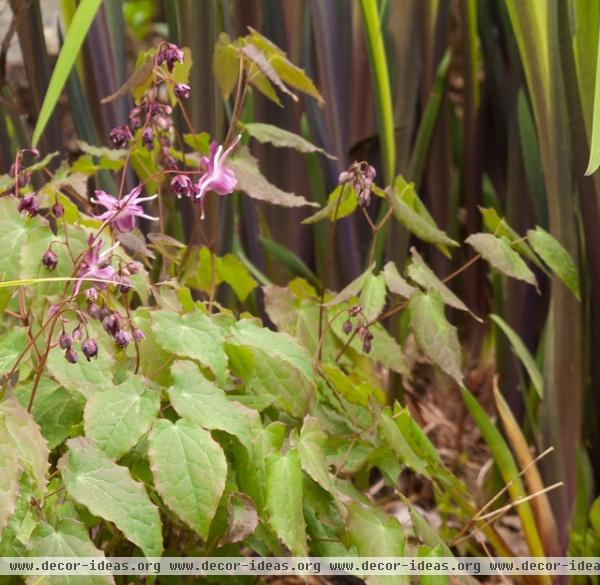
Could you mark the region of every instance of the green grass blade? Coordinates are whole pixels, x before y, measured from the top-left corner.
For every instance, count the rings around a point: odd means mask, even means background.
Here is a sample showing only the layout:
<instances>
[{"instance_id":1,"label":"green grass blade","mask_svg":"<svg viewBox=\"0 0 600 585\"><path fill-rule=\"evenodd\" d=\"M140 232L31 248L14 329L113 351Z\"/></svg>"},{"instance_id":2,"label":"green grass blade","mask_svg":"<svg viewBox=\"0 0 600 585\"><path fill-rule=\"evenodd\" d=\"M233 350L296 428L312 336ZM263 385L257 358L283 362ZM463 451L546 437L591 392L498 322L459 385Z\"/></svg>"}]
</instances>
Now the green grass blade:
<instances>
[{"instance_id":1,"label":"green grass blade","mask_svg":"<svg viewBox=\"0 0 600 585\"><path fill-rule=\"evenodd\" d=\"M596 171L600 165L600 74L600 51L597 51L596 72L595 81L592 129L590 149L590 156L587 169L585 174L590 175Z\"/></svg>"},{"instance_id":2,"label":"green grass blade","mask_svg":"<svg viewBox=\"0 0 600 585\"><path fill-rule=\"evenodd\" d=\"M499 315L491 314L490 318L494 321L507 337L511 344L515 353L523 364L530 378L531 382L539 396L543 398L543 378L531 354L519 336Z\"/></svg>"},{"instance_id":3,"label":"green grass blade","mask_svg":"<svg viewBox=\"0 0 600 585\"><path fill-rule=\"evenodd\" d=\"M58 101L83 42L94 18L103 0L82 0L75 13L58 58L37 120L32 139L32 147L36 146Z\"/></svg>"},{"instance_id":4,"label":"green grass blade","mask_svg":"<svg viewBox=\"0 0 600 585\"><path fill-rule=\"evenodd\" d=\"M525 497L528 495L519 476L519 470L511 452L502 435L498 429L473 395L466 389L462 387L461 392L466 405L470 413L478 427L484 440L488 447L505 483L509 484L508 492L513 502ZM521 520L525 537L531 556L546 556L529 502L523 502L515 507Z\"/></svg>"}]
</instances>

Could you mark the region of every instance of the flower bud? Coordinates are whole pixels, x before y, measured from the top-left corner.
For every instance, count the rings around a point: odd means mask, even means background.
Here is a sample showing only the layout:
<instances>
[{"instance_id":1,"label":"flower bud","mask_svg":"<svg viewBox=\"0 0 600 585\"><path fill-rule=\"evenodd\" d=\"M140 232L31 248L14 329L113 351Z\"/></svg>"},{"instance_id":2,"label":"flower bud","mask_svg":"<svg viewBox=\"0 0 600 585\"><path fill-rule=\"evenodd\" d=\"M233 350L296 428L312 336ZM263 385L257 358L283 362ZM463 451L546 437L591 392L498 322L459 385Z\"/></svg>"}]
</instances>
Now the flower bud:
<instances>
[{"instance_id":1,"label":"flower bud","mask_svg":"<svg viewBox=\"0 0 600 585\"><path fill-rule=\"evenodd\" d=\"M59 338L59 344L60 348L65 350L71 348L73 341L72 336L67 333L63 331Z\"/></svg>"},{"instance_id":2,"label":"flower bud","mask_svg":"<svg viewBox=\"0 0 600 585\"><path fill-rule=\"evenodd\" d=\"M73 341L77 342L81 341L82 337L81 327L79 326L77 326L73 331L72 333Z\"/></svg>"},{"instance_id":3,"label":"flower bud","mask_svg":"<svg viewBox=\"0 0 600 585\"><path fill-rule=\"evenodd\" d=\"M350 174L348 171L344 171L340 173L338 180L339 184L343 184L347 183L350 179Z\"/></svg>"},{"instance_id":4,"label":"flower bud","mask_svg":"<svg viewBox=\"0 0 600 585\"><path fill-rule=\"evenodd\" d=\"M132 261L127 264L127 269L130 274L133 275L137 274L139 271L139 263Z\"/></svg>"},{"instance_id":5,"label":"flower bud","mask_svg":"<svg viewBox=\"0 0 600 585\"><path fill-rule=\"evenodd\" d=\"M145 339L145 335L143 331L142 330L138 328L134 328L132 332L132 336L133 338L136 342L140 342L144 340Z\"/></svg>"},{"instance_id":6,"label":"flower bud","mask_svg":"<svg viewBox=\"0 0 600 585\"><path fill-rule=\"evenodd\" d=\"M364 353L370 353L372 347L370 339L365 339L363 342L362 349Z\"/></svg>"},{"instance_id":7,"label":"flower bud","mask_svg":"<svg viewBox=\"0 0 600 585\"><path fill-rule=\"evenodd\" d=\"M128 126L122 125L112 129L109 135L109 138L116 148L120 148L128 144L132 137L131 131Z\"/></svg>"},{"instance_id":8,"label":"flower bud","mask_svg":"<svg viewBox=\"0 0 600 585\"><path fill-rule=\"evenodd\" d=\"M103 327L105 331L113 337L117 334L120 329L120 321L119 317L117 313L113 313L108 315L103 318Z\"/></svg>"},{"instance_id":9,"label":"flower bud","mask_svg":"<svg viewBox=\"0 0 600 585\"><path fill-rule=\"evenodd\" d=\"M53 270L57 268L58 260L57 255L49 248L42 256L42 262L43 266L49 270Z\"/></svg>"},{"instance_id":10,"label":"flower bud","mask_svg":"<svg viewBox=\"0 0 600 585\"><path fill-rule=\"evenodd\" d=\"M23 197L19 200L18 211L21 213L25 213L31 217L37 215L38 210L39 206L39 202L36 195L28 194Z\"/></svg>"},{"instance_id":11,"label":"flower bud","mask_svg":"<svg viewBox=\"0 0 600 585\"><path fill-rule=\"evenodd\" d=\"M348 320L344 322L343 327L343 331L346 335L350 334L353 328L353 326L350 320Z\"/></svg>"},{"instance_id":12,"label":"flower bud","mask_svg":"<svg viewBox=\"0 0 600 585\"><path fill-rule=\"evenodd\" d=\"M192 194L194 189L192 181L188 175L182 174L177 174L171 181L170 186L172 190L178 198L184 197L188 197Z\"/></svg>"},{"instance_id":13,"label":"flower bud","mask_svg":"<svg viewBox=\"0 0 600 585\"><path fill-rule=\"evenodd\" d=\"M142 131L141 140L143 144L147 149L147 150L152 151L154 143L154 133L152 129L147 127Z\"/></svg>"},{"instance_id":14,"label":"flower bud","mask_svg":"<svg viewBox=\"0 0 600 585\"><path fill-rule=\"evenodd\" d=\"M91 338L87 338L82 345L82 350L87 360L90 361L92 357L97 357L98 349L97 344L95 340Z\"/></svg>"},{"instance_id":15,"label":"flower bud","mask_svg":"<svg viewBox=\"0 0 600 585\"><path fill-rule=\"evenodd\" d=\"M93 287L89 287L85 292L86 299L91 302L95 302L98 298L98 294L97 290Z\"/></svg>"},{"instance_id":16,"label":"flower bud","mask_svg":"<svg viewBox=\"0 0 600 585\"><path fill-rule=\"evenodd\" d=\"M57 218L62 218L64 215L64 207L61 203L57 202L55 202L51 208L51 213Z\"/></svg>"},{"instance_id":17,"label":"flower bud","mask_svg":"<svg viewBox=\"0 0 600 585\"><path fill-rule=\"evenodd\" d=\"M78 357L76 353L72 348L68 348L65 352L65 358L68 362L72 364L76 364L78 361Z\"/></svg>"},{"instance_id":18,"label":"flower bud","mask_svg":"<svg viewBox=\"0 0 600 585\"><path fill-rule=\"evenodd\" d=\"M119 348L123 349L128 346L132 339L130 334L125 330L121 329L116 333L114 337L115 341Z\"/></svg>"},{"instance_id":19,"label":"flower bud","mask_svg":"<svg viewBox=\"0 0 600 585\"><path fill-rule=\"evenodd\" d=\"M177 83L174 87L174 92L177 97L181 99L188 99L190 96L190 86L186 84L182 83Z\"/></svg>"},{"instance_id":20,"label":"flower bud","mask_svg":"<svg viewBox=\"0 0 600 585\"><path fill-rule=\"evenodd\" d=\"M87 312L90 317L95 320L101 320L102 318L102 310L100 306L93 302L89 302L87 309Z\"/></svg>"},{"instance_id":21,"label":"flower bud","mask_svg":"<svg viewBox=\"0 0 600 585\"><path fill-rule=\"evenodd\" d=\"M128 293L131 288L131 282L129 278L125 276L122 275L117 277L117 281L118 279L119 283L117 286L118 291L124 294Z\"/></svg>"},{"instance_id":22,"label":"flower bud","mask_svg":"<svg viewBox=\"0 0 600 585\"><path fill-rule=\"evenodd\" d=\"M157 62L160 65L166 61L167 68L169 72L172 72L176 62L183 62L184 58L184 54L182 50L176 45L172 43L166 43L164 47L160 51L158 55Z\"/></svg>"}]
</instances>

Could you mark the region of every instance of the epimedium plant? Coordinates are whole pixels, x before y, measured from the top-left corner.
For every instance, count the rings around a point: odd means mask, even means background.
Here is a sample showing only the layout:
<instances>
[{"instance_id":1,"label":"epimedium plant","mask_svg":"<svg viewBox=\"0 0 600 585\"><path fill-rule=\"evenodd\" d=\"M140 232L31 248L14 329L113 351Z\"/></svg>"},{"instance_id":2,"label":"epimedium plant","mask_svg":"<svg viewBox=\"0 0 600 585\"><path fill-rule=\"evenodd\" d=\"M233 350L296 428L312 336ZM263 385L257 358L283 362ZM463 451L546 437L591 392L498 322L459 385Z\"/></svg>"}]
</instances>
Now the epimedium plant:
<instances>
[{"instance_id":1,"label":"epimedium plant","mask_svg":"<svg viewBox=\"0 0 600 585\"><path fill-rule=\"evenodd\" d=\"M136 101L128 123L111 131L112 150L81 144L83 155L51 172L47 166L56 153L40 160L36 149L18 152L11 172L0 179L1 305L6 318L1 343L3 384L0 405L0 552L5 556L245 554L274 555L364 556L451 555L450 545L474 552L480 544L461 537L480 530L499 554L513 553L487 515L482 515L462 481L446 467L439 453L405 407L389 404L382 381L389 372L410 377L413 353L405 339L394 339L382 324L390 315L402 314L421 354L462 389L462 350L457 331L446 318L445 307L470 312L446 284L481 256L498 272L538 286L529 264L553 272L578 296L577 270L571 258L551 235L537 227L522 238L491 210L482 210L486 231L465 240L477 254L458 271L441 281L414 247L406 266L370 264L363 274L337 293L298 277L283 287L263 282L266 311L276 330L267 328L250 310L237 313L217 302L216 287L225 282L247 310L260 273L240 255L217 256L210 242L201 247L181 243L171 210L180 198L198 205L203 218L206 198L237 192L284 207L312 204L267 182L245 144L249 138L310 153L321 150L301 137L267 124L239 122L246 96L253 88L279 104L277 91L295 99L295 90L321 98L313 83L274 45L255 31L233 42L223 34L214 53L215 72L225 100L235 91L229 130L222 145L193 130L187 114L189 52L166 42L140 56L135 74L115 96L130 92ZM399 177L384 189L377 185L375 168L363 161L343 172L326 205L305 222L336 221L354 212L363 213L375 237L393 217L415 236L446 253L460 245L438 228L411 184ZM408 526L382 511L368 489L374 473L392 491L404 469L430 480L444 516L440 529L433 529L417 507L404 497L412 521ZM531 554L549 550L540 534L540 508L531 506L510 451L475 399L463 388L465 403L502 460L501 471L518 510ZM88 183L107 171L122 172L113 193L105 186L88 197ZM368 209L373 197L385 200L390 210L375 224ZM180 136L172 122L175 108L190 131ZM126 190L132 169L140 183ZM405 582L404 577L386 577L386 583Z\"/></svg>"}]
</instances>

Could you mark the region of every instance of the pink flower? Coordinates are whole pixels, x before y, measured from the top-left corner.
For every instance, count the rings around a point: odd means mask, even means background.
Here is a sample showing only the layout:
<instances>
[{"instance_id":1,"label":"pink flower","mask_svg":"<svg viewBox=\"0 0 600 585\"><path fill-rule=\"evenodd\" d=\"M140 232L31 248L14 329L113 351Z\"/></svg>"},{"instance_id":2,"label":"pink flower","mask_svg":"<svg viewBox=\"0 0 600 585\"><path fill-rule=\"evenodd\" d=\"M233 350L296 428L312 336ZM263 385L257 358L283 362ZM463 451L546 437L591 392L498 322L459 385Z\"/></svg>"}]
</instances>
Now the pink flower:
<instances>
[{"instance_id":1,"label":"pink flower","mask_svg":"<svg viewBox=\"0 0 600 585\"><path fill-rule=\"evenodd\" d=\"M88 238L88 249L77 273L78 279L74 288L74 294L78 294L85 279L96 279L99 281L114 281L116 273L110 264L109 255L119 244L118 243L103 252L100 251L103 245L103 240L98 240L94 245L94 236L90 234ZM95 282L94 286L102 289L108 286L108 282Z\"/></svg>"},{"instance_id":2,"label":"pink flower","mask_svg":"<svg viewBox=\"0 0 600 585\"><path fill-rule=\"evenodd\" d=\"M194 199L203 203L203 198L207 191L213 191L222 196L232 193L237 185L237 179L233 171L224 166L225 161L239 142L241 135L238 135L231 145L224 151L222 146L213 141L211 145L209 157L202 157L202 163L205 167L206 171L195 185L195 190ZM204 211L202 207L202 217L204 217Z\"/></svg>"},{"instance_id":3,"label":"pink flower","mask_svg":"<svg viewBox=\"0 0 600 585\"><path fill-rule=\"evenodd\" d=\"M108 194L101 190L96 190L91 201L106 208L106 212L94 217L103 221L109 222L118 232L129 232L135 228L135 217L142 217L154 221L159 219L145 214L143 208L139 203L155 199L157 195L141 198L139 196L143 187L139 185L121 199L120 200Z\"/></svg>"}]
</instances>

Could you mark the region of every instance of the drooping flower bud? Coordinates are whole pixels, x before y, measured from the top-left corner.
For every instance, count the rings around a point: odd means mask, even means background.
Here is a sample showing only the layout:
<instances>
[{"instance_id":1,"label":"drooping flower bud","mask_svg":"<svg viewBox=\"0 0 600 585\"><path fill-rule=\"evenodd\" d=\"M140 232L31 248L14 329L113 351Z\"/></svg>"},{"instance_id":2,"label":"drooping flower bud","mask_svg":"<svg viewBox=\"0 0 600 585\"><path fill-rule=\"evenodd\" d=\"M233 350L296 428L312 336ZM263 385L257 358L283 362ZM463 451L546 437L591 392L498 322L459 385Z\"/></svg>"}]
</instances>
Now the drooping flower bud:
<instances>
[{"instance_id":1,"label":"drooping flower bud","mask_svg":"<svg viewBox=\"0 0 600 585\"><path fill-rule=\"evenodd\" d=\"M352 322L349 320L348 320L344 322L343 327L343 331L346 335L350 334L353 328Z\"/></svg>"},{"instance_id":2,"label":"drooping flower bud","mask_svg":"<svg viewBox=\"0 0 600 585\"><path fill-rule=\"evenodd\" d=\"M139 263L134 261L132 261L127 264L127 269L130 274L133 275L137 274L139 271Z\"/></svg>"},{"instance_id":3,"label":"drooping flower bud","mask_svg":"<svg viewBox=\"0 0 600 585\"><path fill-rule=\"evenodd\" d=\"M174 92L177 97L181 99L189 99L191 90L189 85L182 83L177 83L174 87Z\"/></svg>"},{"instance_id":4,"label":"drooping flower bud","mask_svg":"<svg viewBox=\"0 0 600 585\"><path fill-rule=\"evenodd\" d=\"M71 348L73 342L73 338L67 333L63 331L59 338L59 344L60 348L65 350Z\"/></svg>"},{"instance_id":5,"label":"drooping flower bud","mask_svg":"<svg viewBox=\"0 0 600 585\"><path fill-rule=\"evenodd\" d=\"M109 138L116 148L120 148L127 145L133 136L129 127L125 125L121 125L112 129L109 135Z\"/></svg>"},{"instance_id":6,"label":"drooping flower bud","mask_svg":"<svg viewBox=\"0 0 600 585\"><path fill-rule=\"evenodd\" d=\"M363 342L362 349L364 353L370 353L372 347L370 339L365 339Z\"/></svg>"},{"instance_id":7,"label":"drooping flower bud","mask_svg":"<svg viewBox=\"0 0 600 585\"><path fill-rule=\"evenodd\" d=\"M97 357L98 349L97 344L95 340L91 338L87 338L82 345L82 350L87 360L90 361L92 357Z\"/></svg>"},{"instance_id":8,"label":"drooping flower bud","mask_svg":"<svg viewBox=\"0 0 600 585\"><path fill-rule=\"evenodd\" d=\"M147 127L142 131L141 140L143 144L147 150L152 151L154 143L154 133L152 129Z\"/></svg>"},{"instance_id":9,"label":"drooping flower bud","mask_svg":"<svg viewBox=\"0 0 600 585\"><path fill-rule=\"evenodd\" d=\"M97 320L101 320L103 317L102 312L102 308L94 302L90 302L88 305L87 310L88 315L93 319Z\"/></svg>"},{"instance_id":10,"label":"drooping flower bud","mask_svg":"<svg viewBox=\"0 0 600 585\"><path fill-rule=\"evenodd\" d=\"M114 338L117 345L122 349L128 346L132 339L130 334L126 330L122 329L115 334Z\"/></svg>"},{"instance_id":11,"label":"drooping flower bud","mask_svg":"<svg viewBox=\"0 0 600 585\"><path fill-rule=\"evenodd\" d=\"M57 202L55 202L51 208L51 213L57 218L62 218L64 215L64 207L61 203Z\"/></svg>"},{"instance_id":12,"label":"drooping flower bud","mask_svg":"<svg viewBox=\"0 0 600 585\"><path fill-rule=\"evenodd\" d=\"M105 331L113 337L117 334L120 329L120 319L117 313L113 313L105 316L102 323Z\"/></svg>"},{"instance_id":13,"label":"drooping flower bud","mask_svg":"<svg viewBox=\"0 0 600 585\"><path fill-rule=\"evenodd\" d=\"M58 263L58 259L56 254L53 250L49 249L42 255L42 263L47 270L52 270L56 269Z\"/></svg>"},{"instance_id":14,"label":"drooping flower bud","mask_svg":"<svg viewBox=\"0 0 600 585\"><path fill-rule=\"evenodd\" d=\"M76 353L72 348L68 348L65 352L65 358L68 362L72 364L76 364L78 361L78 357Z\"/></svg>"},{"instance_id":15,"label":"drooping flower bud","mask_svg":"<svg viewBox=\"0 0 600 585\"><path fill-rule=\"evenodd\" d=\"M132 332L132 336L133 338L136 342L140 342L144 340L145 339L145 335L143 331L142 330L138 328L134 328Z\"/></svg>"},{"instance_id":16,"label":"drooping flower bud","mask_svg":"<svg viewBox=\"0 0 600 585\"><path fill-rule=\"evenodd\" d=\"M77 326L73 331L72 333L73 341L77 342L81 341L82 337L81 326Z\"/></svg>"},{"instance_id":17,"label":"drooping flower bud","mask_svg":"<svg viewBox=\"0 0 600 585\"><path fill-rule=\"evenodd\" d=\"M170 186L172 190L178 198L186 197L190 197L194 191L193 183L189 176L184 174L177 174L171 181Z\"/></svg>"},{"instance_id":18,"label":"drooping flower bud","mask_svg":"<svg viewBox=\"0 0 600 585\"><path fill-rule=\"evenodd\" d=\"M98 293L96 288L92 287L89 287L85 292L86 299L91 302L95 302L98 298Z\"/></svg>"},{"instance_id":19,"label":"drooping flower bud","mask_svg":"<svg viewBox=\"0 0 600 585\"><path fill-rule=\"evenodd\" d=\"M126 276L122 275L117 277L117 281L118 279L119 283L117 286L118 291L124 294L128 293L131 288L131 282L129 278Z\"/></svg>"},{"instance_id":20,"label":"drooping flower bud","mask_svg":"<svg viewBox=\"0 0 600 585\"><path fill-rule=\"evenodd\" d=\"M166 62L167 68L171 73L176 62L183 62L184 58L184 54L182 50L176 45L172 43L166 43L164 47L159 52L157 61L159 65Z\"/></svg>"},{"instance_id":21,"label":"drooping flower bud","mask_svg":"<svg viewBox=\"0 0 600 585\"><path fill-rule=\"evenodd\" d=\"M23 197L19 200L18 211L21 213L25 213L31 217L37 215L38 210L39 206L39 202L36 195L28 194Z\"/></svg>"}]
</instances>

